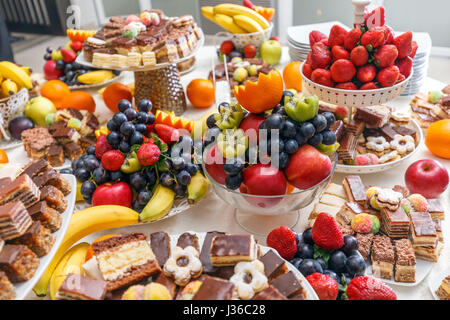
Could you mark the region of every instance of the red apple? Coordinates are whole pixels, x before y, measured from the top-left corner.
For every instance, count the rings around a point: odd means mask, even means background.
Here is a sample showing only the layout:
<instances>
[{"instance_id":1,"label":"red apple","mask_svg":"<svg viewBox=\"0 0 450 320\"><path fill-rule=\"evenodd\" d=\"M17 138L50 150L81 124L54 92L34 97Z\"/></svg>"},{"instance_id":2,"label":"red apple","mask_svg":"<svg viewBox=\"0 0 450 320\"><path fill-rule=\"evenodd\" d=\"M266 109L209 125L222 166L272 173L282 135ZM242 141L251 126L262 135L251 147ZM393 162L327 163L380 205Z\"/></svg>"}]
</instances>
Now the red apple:
<instances>
[{"instance_id":1,"label":"red apple","mask_svg":"<svg viewBox=\"0 0 450 320\"><path fill-rule=\"evenodd\" d=\"M240 129L244 130L245 135L251 137L255 132L258 140L259 140L259 128L261 124L262 123L266 120L265 118L254 114L248 114L241 123L240 125Z\"/></svg>"},{"instance_id":2,"label":"red apple","mask_svg":"<svg viewBox=\"0 0 450 320\"><path fill-rule=\"evenodd\" d=\"M56 61L54 60L48 60L44 66L44 70L45 78L48 80L56 80L63 76L63 70L60 70L56 68Z\"/></svg>"},{"instance_id":3,"label":"red apple","mask_svg":"<svg viewBox=\"0 0 450 320\"><path fill-rule=\"evenodd\" d=\"M299 189L304 190L312 187L324 180L331 173L332 165L330 158L326 155L320 152L315 148L309 145L303 145L296 153L291 156L289 164L285 169L285 173L287 178L290 183Z\"/></svg>"},{"instance_id":4,"label":"red apple","mask_svg":"<svg viewBox=\"0 0 450 320\"><path fill-rule=\"evenodd\" d=\"M209 149L205 160L206 160L205 167L208 173L214 180L220 184L224 185L227 175L224 170L224 165L225 161L220 152L216 144L213 147Z\"/></svg>"},{"instance_id":5,"label":"red apple","mask_svg":"<svg viewBox=\"0 0 450 320\"><path fill-rule=\"evenodd\" d=\"M123 182L112 184L104 184L98 187L95 191L92 198L92 202L93 206L108 205L117 205L131 208L132 202L132 191L130 187L127 183Z\"/></svg>"},{"instance_id":6,"label":"red apple","mask_svg":"<svg viewBox=\"0 0 450 320\"><path fill-rule=\"evenodd\" d=\"M445 191L449 183L449 176L448 172L440 162L432 159L424 159L415 162L409 166L405 173L405 182L407 187L411 193L418 193L429 199L432 198L436 198Z\"/></svg>"},{"instance_id":7,"label":"red apple","mask_svg":"<svg viewBox=\"0 0 450 320\"><path fill-rule=\"evenodd\" d=\"M272 36L272 38L271 36L269 40L273 40L277 41L281 43L281 39L277 36Z\"/></svg>"}]
</instances>

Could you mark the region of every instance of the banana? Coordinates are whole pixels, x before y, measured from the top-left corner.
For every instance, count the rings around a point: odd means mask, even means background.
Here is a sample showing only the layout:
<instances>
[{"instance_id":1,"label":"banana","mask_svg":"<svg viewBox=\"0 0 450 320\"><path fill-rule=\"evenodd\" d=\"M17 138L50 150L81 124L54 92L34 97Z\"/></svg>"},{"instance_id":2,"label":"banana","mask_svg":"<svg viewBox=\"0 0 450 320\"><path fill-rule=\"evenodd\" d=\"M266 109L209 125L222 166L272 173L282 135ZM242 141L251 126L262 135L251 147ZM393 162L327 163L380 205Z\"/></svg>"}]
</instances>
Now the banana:
<instances>
[{"instance_id":1,"label":"banana","mask_svg":"<svg viewBox=\"0 0 450 320\"><path fill-rule=\"evenodd\" d=\"M33 88L33 86L29 75L20 67L15 64L8 61L3 61L1 62L0 63L0 74L2 74L3 78L12 80L13 81L20 87L24 87L28 89L29 90Z\"/></svg>"},{"instance_id":2,"label":"banana","mask_svg":"<svg viewBox=\"0 0 450 320\"><path fill-rule=\"evenodd\" d=\"M18 92L18 88L17 84L13 81L9 79L7 79L1 83L1 93L3 97L9 97L17 93Z\"/></svg>"},{"instance_id":3,"label":"banana","mask_svg":"<svg viewBox=\"0 0 450 320\"><path fill-rule=\"evenodd\" d=\"M99 206L97 207L91 207L73 214L67 231L59 248L44 274L33 289L36 295L40 296L44 296L47 294L47 290L51 276L61 258L62 258L67 250L75 243L86 236L92 233L103 230L122 227L137 224L139 220L139 214L135 211L125 207L119 206Z\"/></svg>"},{"instance_id":4,"label":"banana","mask_svg":"<svg viewBox=\"0 0 450 320\"><path fill-rule=\"evenodd\" d=\"M240 27L249 33L261 32L263 29L256 21L244 15L234 15L233 18L234 22Z\"/></svg>"},{"instance_id":5,"label":"banana","mask_svg":"<svg viewBox=\"0 0 450 320\"><path fill-rule=\"evenodd\" d=\"M215 22L222 27L227 31L234 34L239 34L246 33L246 31L238 26L235 22L234 24L233 18L227 15L221 14L215 14L214 17L214 22Z\"/></svg>"},{"instance_id":6,"label":"banana","mask_svg":"<svg viewBox=\"0 0 450 320\"><path fill-rule=\"evenodd\" d=\"M214 22L214 8L211 6L203 6L201 9L201 11L204 17Z\"/></svg>"},{"instance_id":7,"label":"banana","mask_svg":"<svg viewBox=\"0 0 450 320\"><path fill-rule=\"evenodd\" d=\"M108 70L100 70L96 71L88 72L84 74L79 76L78 79L79 82L85 84L95 84L100 83L113 78L114 77L114 73L112 71Z\"/></svg>"},{"instance_id":8,"label":"banana","mask_svg":"<svg viewBox=\"0 0 450 320\"><path fill-rule=\"evenodd\" d=\"M255 11L244 6L228 3L220 4L214 7L214 14L220 14L227 15L233 17L236 15L244 15L257 22L262 28L264 30L270 27L269 22L261 15Z\"/></svg>"},{"instance_id":9,"label":"banana","mask_svg":"<svg viewBox=\"0 0 450 320\"><path fill-rule=\"evenodd\" d=\"M175 194L172 190L159 184L157 187L155 192L153 196L146 206L140 214L140 219L144 222L148 222L156 220L161 218L167 215L170 211L173 205Z\"/></svg>"},{"instance_id":10,"label":"banana","mask_svg":"<svg viewBox=\"0 0 450 320\"><path fill-rule=\"evenodd\" d=\"M58 290L67 276L67 275L71 273L76 274L83 274L82 266L85 262L87 252L90 245L87 243L79 243L66 252L64 256L58 264L53 273L50 280L49 293L51 300L57 300L56 295Z\"/></svg>"},{"instance_id":11,"label":"banana","mask_svg":"<svg viewBox=\"0 0 450 320\"><path fill-rule=\"evenodd\" d=\"M31 76L32 72L33 72L31 67L21 66L20 68L28 74L28 76Z\"/></svg>"},{"instance_id":12,"label":"banana","mask_svg":"<svg viewBox=\"0 0 450 320\"><path fill-rule=\"evenodd\" d=\"M208 194L209 186L209 180L204 177L202 173L198 172L192 177L192 178L187 188L188 194L188 201L190 204L194 204L201 200Z\"/></svg>"}]
</instances>

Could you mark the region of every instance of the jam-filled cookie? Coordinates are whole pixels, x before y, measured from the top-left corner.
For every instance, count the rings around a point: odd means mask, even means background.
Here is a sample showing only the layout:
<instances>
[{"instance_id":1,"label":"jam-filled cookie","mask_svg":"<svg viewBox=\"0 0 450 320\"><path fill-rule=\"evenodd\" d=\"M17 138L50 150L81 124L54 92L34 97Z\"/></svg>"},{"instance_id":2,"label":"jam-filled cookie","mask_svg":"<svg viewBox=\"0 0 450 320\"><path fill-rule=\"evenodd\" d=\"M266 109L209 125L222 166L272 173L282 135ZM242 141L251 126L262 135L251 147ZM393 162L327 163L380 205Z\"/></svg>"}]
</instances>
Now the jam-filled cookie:
<instances>
[{"instance_id":1,"label":"jam-filled cookie","mask_svg":"<svg viewBox=\"0 0 450 320\"><path fill-rule=\"evenodd\" d=\"M192 278L198 278L202 273L202 264L199 258L199 254L198 250L191 246L189 246L183 249L183 248L176 246L172 251L171 257L167 260L164 266L164 272L166 276L173 278L176 284L180 286L184 286L188 284Z\"/></svg>"},{"instance_id":2,"label":"jam-filled cookie","mask_svg":"<svg viewBox=\"0 0 450 320\"><path fill-rule=\"evenodd\" d=\"M242 262L238 263L235 267L235 274L230 278L230 282L234 283L236 292L239 298L243 300L249 300L257 293L263 290L268 287L268 280L264 273L264 265L260 260L255 260L251 262Z\"/></svg>"}]
</instances>

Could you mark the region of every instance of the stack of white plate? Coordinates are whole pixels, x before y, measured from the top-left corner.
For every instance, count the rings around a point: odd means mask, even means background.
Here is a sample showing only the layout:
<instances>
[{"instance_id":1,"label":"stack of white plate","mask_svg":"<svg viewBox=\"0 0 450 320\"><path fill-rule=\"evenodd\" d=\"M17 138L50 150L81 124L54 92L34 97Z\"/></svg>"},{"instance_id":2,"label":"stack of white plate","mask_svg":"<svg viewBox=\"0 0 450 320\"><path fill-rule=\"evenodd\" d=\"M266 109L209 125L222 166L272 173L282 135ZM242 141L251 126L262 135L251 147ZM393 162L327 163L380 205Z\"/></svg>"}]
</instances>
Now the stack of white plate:
<instances>
[{"instance_id":1,"label":"stack of white plate","mask_svg":"<svg viewBox=\"0 0 450 320\"><path fill-rule=\"evenodd\" d=\"M292 61L302 61L306 60L307 56L311 49L309 43L309 35L311 31L316 30L321 32L328 36L332 27L337 24L344 28L344 29L349 30L350 28L341 23L337 21L332 21L330 22L320 23L314 24L295 26L289 27L287 31L288 38L289 52Z\"/></svg>"},{"instance_id":2,"label":"stack of white plate","mask_svg":"<svg viewBox=\"0 0 450 320\"><path fill-rule=\"evenodd\" d=\"M413 75L404 91L403 91L401 95L404 96L414 95L418 93L423 85L427 75L429 59L432 45L432 41L430 36L428 33L420 32L413 33L413 38L418 44L418 49L415 56L413 60ZM402 33L396 32L396 36L397 35Z\"/></svg>"}]
</instances>

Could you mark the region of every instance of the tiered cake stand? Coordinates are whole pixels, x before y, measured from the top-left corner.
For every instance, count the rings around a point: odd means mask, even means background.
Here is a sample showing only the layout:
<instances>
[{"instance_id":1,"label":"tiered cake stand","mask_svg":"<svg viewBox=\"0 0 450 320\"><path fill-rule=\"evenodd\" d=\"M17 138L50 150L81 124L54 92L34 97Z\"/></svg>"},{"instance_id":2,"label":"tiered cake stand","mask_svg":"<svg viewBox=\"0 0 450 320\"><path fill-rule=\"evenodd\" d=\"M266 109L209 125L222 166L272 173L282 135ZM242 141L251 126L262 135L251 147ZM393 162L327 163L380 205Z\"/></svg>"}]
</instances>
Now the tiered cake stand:
<instances>
[{"instance_id":1,"label":"tiered cake stand","mask_svg":"<svg viewBox=\"0 0 450 320\"><path fill-rule=\"evenodd\" d=\"M178 116L184 113L187 107L186 99L184 91L180 78L180 74L177 68L178 63L185 61L194 57L201 47L203 46L205 37L202 30L201 38L198 42L196 47L191 54L176 61L161 63L151 66L131 67L120 68L102 67L102 69L106 69L124 71L130 71L134 72L135 84L135 100L139 101L143 99L148 99L153 102L154 109L159 109L167 111L172 111ZM89 67L94 67L91 63L85 60L82 53L77 59L76 62Z\"/></svg>"}]
</instances>

